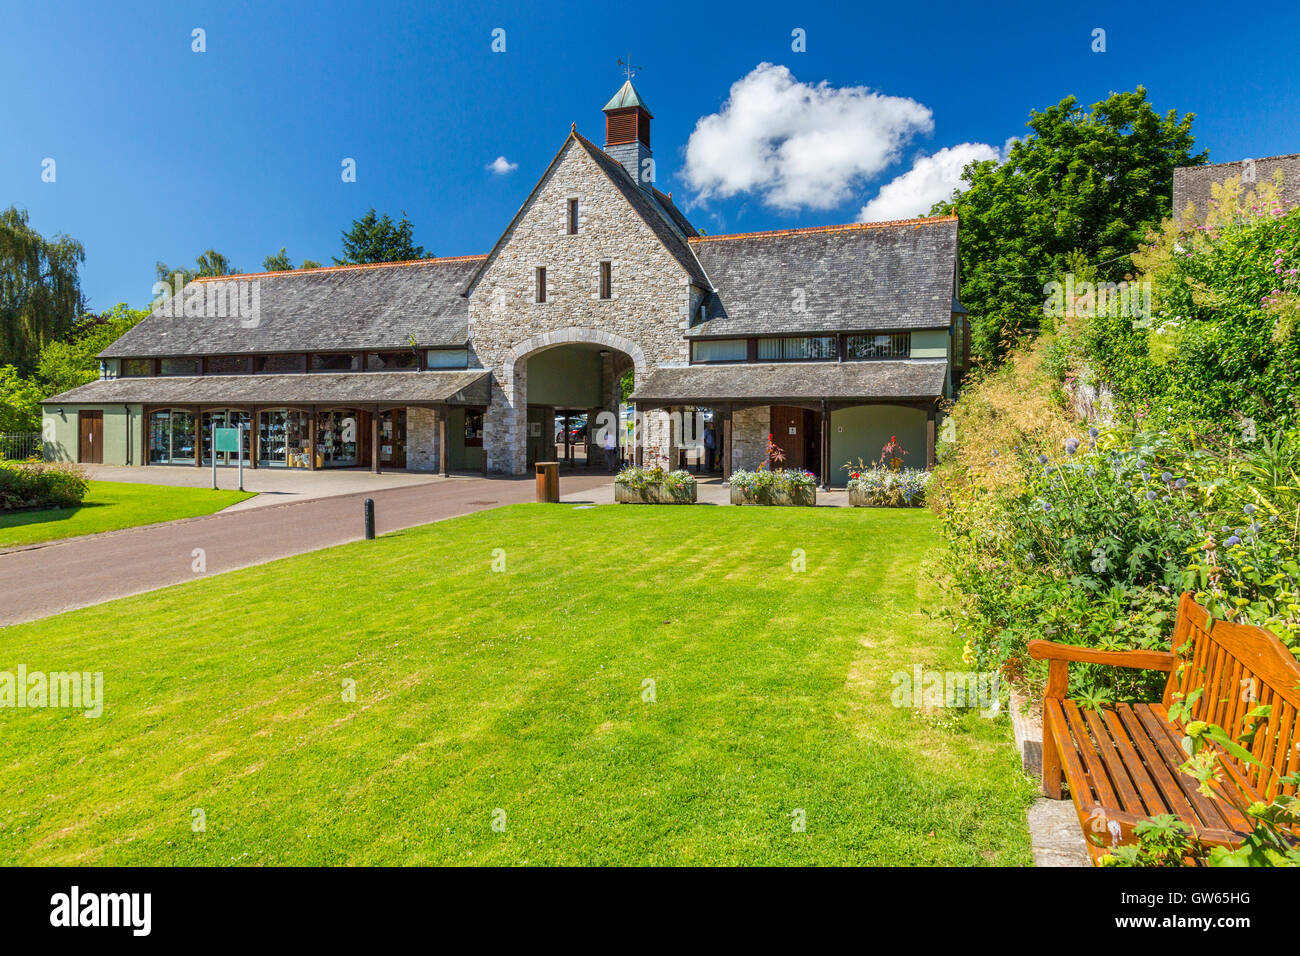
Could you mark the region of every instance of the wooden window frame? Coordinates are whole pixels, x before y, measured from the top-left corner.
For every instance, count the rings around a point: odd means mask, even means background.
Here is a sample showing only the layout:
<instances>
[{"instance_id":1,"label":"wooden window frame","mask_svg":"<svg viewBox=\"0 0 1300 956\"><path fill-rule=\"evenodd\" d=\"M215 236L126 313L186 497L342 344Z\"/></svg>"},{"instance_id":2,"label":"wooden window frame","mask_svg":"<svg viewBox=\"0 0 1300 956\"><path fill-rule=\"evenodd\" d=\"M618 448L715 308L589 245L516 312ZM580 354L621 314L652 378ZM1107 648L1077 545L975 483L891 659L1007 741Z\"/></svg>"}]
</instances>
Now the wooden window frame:
<instances>
[{"instance_id":1,"label":"wooden window frame","mask_svg":"<svg viewBox=\"0 0 1300 956\"><path fill-rule=\"evenodd\" d=\"M534 304L546 304L548 300L546 287L547 271L545 266L537 266L534 273L535 285Z\"/></svg>"},{"instance_id":2,"label":"wooden window frame","mask_svg":"<svg viewBox=\"0 0 1300 956\"><path fill-rule=\"evenodd\" d=\"M577 235L579 231L579 218L580 212L579 199L575 197L571 197L567 199L566 214L566 233L569 235Z\"/></svg>"},{"instance_id":3,"label":"wooden window frame","mask_svg":"<svg viewBox=\"0 0 1300 956\"><path fill-rule=\"evenodd\" d=\"M612 260L602 260L599 264L599 298L603 300L610 300L613 298L612 291Z\"/></svg>"}]
</instances>

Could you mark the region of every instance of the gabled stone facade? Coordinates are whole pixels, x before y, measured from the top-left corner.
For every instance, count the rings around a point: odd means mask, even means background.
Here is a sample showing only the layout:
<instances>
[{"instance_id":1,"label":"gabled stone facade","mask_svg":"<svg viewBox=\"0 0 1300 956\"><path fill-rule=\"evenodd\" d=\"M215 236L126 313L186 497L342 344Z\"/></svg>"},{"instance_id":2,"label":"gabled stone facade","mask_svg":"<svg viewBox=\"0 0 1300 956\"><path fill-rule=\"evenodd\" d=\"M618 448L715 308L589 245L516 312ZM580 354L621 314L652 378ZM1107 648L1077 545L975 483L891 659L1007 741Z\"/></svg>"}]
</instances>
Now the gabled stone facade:
<instances>
[{"instance_id":1,"label":"gabled stone facade","mask_svg":"<svg viewBox=\"0 0 1300 956\"><path fill-rule=\"evenodd\" d=\"M701 290L592 157L586 144L573 134L477 275L469 299L469 329L474 357L493 373L492 400L484 420L488 471L521 474L525 468L526 379L525 366L527 355L560 342L554 334L567 332L566 341L599 343L630 356L634 350L645 365L637 373L663 365L687 364L690 348L684 334L688 317L701 301ZM611 298L600 298L600 263L611 264ZM569 200L578 200L578 232L569 235ZM546 302L537 302L537 269L546 269Z\"/></svg>"}]
</instances>

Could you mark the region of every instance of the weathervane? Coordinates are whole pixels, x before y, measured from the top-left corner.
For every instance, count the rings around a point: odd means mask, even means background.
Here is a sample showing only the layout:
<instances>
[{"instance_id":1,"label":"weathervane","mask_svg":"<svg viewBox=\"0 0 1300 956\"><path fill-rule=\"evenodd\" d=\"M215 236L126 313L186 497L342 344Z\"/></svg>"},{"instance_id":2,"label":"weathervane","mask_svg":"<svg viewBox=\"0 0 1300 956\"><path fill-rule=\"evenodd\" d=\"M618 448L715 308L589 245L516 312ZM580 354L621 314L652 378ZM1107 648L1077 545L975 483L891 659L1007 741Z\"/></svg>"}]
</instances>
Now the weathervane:
<instances>
[{"instance_id":1,"label":"weathervane","mask_svg":"<svg viewBox=\"0 0 1300 956\"><path fill-rule=\"evenodd\" d=\"M618 64L624 69L625 75L628 82L632 79L636 71L642 69L638 66L632 66L630 52L626 61L621 58L617 60Z\"/></svg>"}]
</instances>

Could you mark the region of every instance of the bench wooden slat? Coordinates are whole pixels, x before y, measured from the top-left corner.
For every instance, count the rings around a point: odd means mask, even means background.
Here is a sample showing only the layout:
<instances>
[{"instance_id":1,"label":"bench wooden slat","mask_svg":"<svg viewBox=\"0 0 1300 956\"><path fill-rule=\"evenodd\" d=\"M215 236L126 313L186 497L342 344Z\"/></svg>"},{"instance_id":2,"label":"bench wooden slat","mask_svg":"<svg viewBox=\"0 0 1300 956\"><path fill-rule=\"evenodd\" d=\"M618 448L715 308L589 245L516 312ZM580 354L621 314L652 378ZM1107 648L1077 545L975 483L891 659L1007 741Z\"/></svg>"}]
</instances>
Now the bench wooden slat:
<instances>
[{"instance_id":1,"label":"bench wooden slat","mask_svg":"<svg viewBox=\"0 0 1300 956\"><path fill-rule=\"evenodd\" d=\"M1124 768L1132 777L1139 790L1148 815L1152 816L1170 812L1170 808L1153 779L1136 749L1131 733L1122 723L1116 711L1108 708L1101 715L1120 754Z\"/></svg>"},{"instance_id":2,"label":"bench wooden slat","mask_svg":"<svg viewBox=\"0 0 1300 956\"><path fill-rule=\"evenodd\" d=\"M1136 747L1141 753L1147 767L1158 784L1164 802L1169 811L1185 820L1203 822L1195 812L1178 782L1170 771L1130 705L1123 703L1116 708Z\"/></svg>"},{"instance_id":3,"label":"bench wooden slat","mask_svg":"<svg viewBox=\"0 0 1300 956\"><path fill-rule=\"evenodd\" d=\"M1226 799L1214 800L1201 794L1193 777L1180 772L1179 777L1188 782L1189 792L1207 806L1222 819L1224 828L1231 830L1249 831L1251 827L1247 820L1236 808L1235 804ZM1182 747L1183 734L1181 728L1171 724L1162 705L1148 705L1146 709L1151 716L1151 724L1158 727L1162 732L1176 766L1181 766L1189 757ZM1223 789L1221 785L1211 783L1212 790L1222 793Z\"/></svg>"},{"instance_id":4,"label":"bench wooden slat","mask_svg":"<svg viewBox=\"0 0 1300 956\"><path fill-rule=\"evenodd\" d=\"M1144 804L1117 750L1115 742L1111 737L1103 720L1097 711L1092 709L1080 711L1091 733L1093 747L1100 756L1115 790L1119 796L1124 810L1141 815L1144 810Z\"/></svg>"},{"instance_id":5,"label":"bench wooden slat","mask_svg":"<svg viewBox=\"0 0 1300 956\"><path fill-rule=\"evenodd\" d=\"M1103 808L1123 809L1099 756L1092 745L1077 704L1071 700L1065 700L1062 707L1073 735L1079 745L1079 753L1089 773L1089 779L1097 799Z\"/></svg>"},{"instance_id":6,"label":"bench wooden slat","mask_svg":"<svg viewBox=\"0 0 1300 956\"><path fill-rule=\"evenodd\" d=\"M1134 710L1161 756L1194 809L1201 826L1231 830L1232 826L1217 806L1215 801L1200 793L1195 780L1177 769L1186 761L1188 755L1182 749L1180 739L1176 740L1167 732L1164 717L1153 712L1151 705L1135 705Z\"/></svg>"}]
</instances>

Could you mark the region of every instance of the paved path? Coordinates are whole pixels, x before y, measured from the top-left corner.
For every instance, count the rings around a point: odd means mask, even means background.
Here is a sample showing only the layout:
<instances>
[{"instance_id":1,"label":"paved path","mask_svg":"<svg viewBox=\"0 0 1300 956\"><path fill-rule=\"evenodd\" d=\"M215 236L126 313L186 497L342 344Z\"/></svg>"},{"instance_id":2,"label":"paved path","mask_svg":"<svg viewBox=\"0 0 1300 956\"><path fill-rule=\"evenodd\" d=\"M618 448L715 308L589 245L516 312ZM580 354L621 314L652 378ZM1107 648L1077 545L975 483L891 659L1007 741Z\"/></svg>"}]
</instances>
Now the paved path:
<instances>
[{"instance_id":1,"label":"paved path","mask_svg":"<svg viewBox=\"0 0 1300 956\"><path fill-rule=\"evenodd\" d=\"M504 505L535 500L535 482L532 476L521 478L454 477L436 482L277 504L250 510L228 510L214 515L107 533L0 554L0 626L22 622L194 579L195 549L202 549L207 576L356 540L363 536L363 499L374 498L378 534ZM593 501L612 479L607 475L562 475L560 492L566 501Z\"/></svg>"},{"instance_id":2,"label":"paved path","mask_svg":"<svg viewBox=\"0 0 1300 956\"><path fill-rule=\"evenodd\" d=\"M243 470L245 490L257 495L224 510L229 511L264 507L276 504L355 493L380 491L404 486L433 484L444 480L440 474L400 471L393 471L376 474L362 469L329 469L312 471L294 468L260 468L255 470L247 467ZM120 466L84 465L89 477L96 480L200 488L212 488L212 469L180 466ZM217 469L219 488L230 490L238 488L237 468L224 466Z\"/></svg>"}]
</instances>

